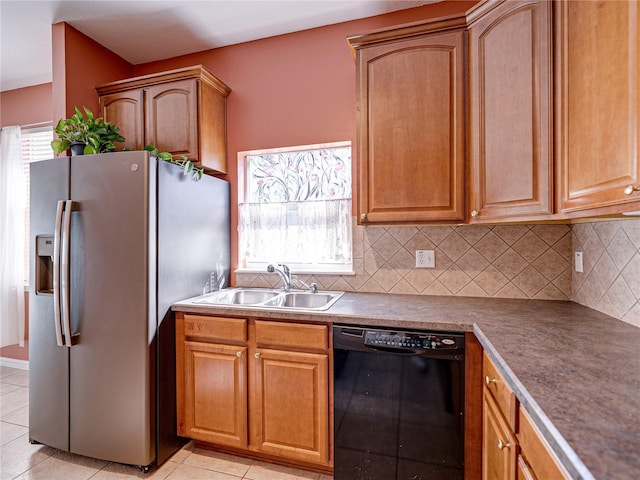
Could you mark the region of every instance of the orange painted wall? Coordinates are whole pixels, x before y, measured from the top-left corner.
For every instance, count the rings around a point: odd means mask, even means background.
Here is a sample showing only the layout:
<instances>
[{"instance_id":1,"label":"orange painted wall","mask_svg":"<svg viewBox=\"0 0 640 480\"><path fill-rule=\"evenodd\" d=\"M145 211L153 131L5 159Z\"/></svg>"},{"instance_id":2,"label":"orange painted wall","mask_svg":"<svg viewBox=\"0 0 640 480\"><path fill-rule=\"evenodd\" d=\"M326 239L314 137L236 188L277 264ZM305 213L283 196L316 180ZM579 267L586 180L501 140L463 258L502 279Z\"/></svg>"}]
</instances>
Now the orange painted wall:
<instances>
[{"instance_id":1,"label":"orange painted wall","mask_svg":"<svg viewBox=\"0 0 640 480\"><path fill-rule=\"evenodd\" d=\"M133 65L68 24L62 22L52 25L53 107L53 119L67 118L73 114L75 106L81 108L85 106L95 113L98 111L98 97L95 89L96 85L133 76Z\"/></svg>"},{"instance_id":2,"label":"orange painted wall","mask_svg":"<svg viewBox=\"0 0 640 480\"><path fill-rule=\"evenodd\" d=\"M446 1L411 9L206 51L151 63L133 66L66 23L53 24L53 83L51 87L49 112L53 112L49 119L54 120L71 115L75 106L86 106L97 113L98 98L94 87L99 84L145 74L198 64L203 64L232 89L228 102L228 146L229 179L232 192L232 261L236 260L237 220L237 166L237 152L256 149L351 140L355 147L356 115L355 92L355 67L346 36L381 28L464 12L478 2L473 1ZM21 122L6 123L5 119L19 118L19 110L30 100L14 98L5 106L5 94L2 94L2 126Z\"/></svg>"},{"instance_id":3,"label":"orange painted wall","mask_svg":"<svg viewBox=\"0 0 640 480\"><path fill-rule=\"evenodd\" d=\"M345 37L349 35L384 27L462 12L474 5L475 1L448 1L392 13L269 38L135 66L134 71L135 76L198 64L205 66L232 89L228 102L229 159L235 164L236 151L355 139L355 65Z\"/></svg>"},{"instance_id":4,"label":"orange painted wall","mask_svg":"<svg viewBox=\"0 0 640 480\"><path fill-rule=\"evenodd\" d=\"M376 29L464 12L477 3L476 1L446 1L391 13L197 53L146 64L136 65L134 71L135 76L193 65L202 64L233 90L228 98L228 156L229 174L227 178L231 184L231 222L232 268L237 260L237 152L250 150L351 140L354 147L353 152L354 166L356 159L355 145L356 129L355 67L351 51L346 40L347 36Z\"/></svg>"},{"instance_id":5,"label":"orange painted wall","mask_svg":"<svg viewBox=\"0 0 640 480\"><path fill-rule=\"evenodd\" d=\"M12 90L0 92L0 126L25 125L52 121L52 83L47 83L39 85Z\"/></svg>"}]
</instances>

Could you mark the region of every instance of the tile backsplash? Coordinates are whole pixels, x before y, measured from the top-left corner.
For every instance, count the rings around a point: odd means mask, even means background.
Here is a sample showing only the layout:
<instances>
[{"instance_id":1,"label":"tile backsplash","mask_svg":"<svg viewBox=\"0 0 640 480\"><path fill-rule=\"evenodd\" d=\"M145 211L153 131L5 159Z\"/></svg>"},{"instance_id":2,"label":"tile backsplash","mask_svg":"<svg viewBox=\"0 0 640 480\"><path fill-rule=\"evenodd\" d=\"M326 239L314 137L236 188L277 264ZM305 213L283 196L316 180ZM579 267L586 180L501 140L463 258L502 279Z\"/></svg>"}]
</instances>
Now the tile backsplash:
<instances>
[{"instance_id":1,"label":"tile backsplash","mask_svg":"<svg viewBox=\"0 0 640 480\"><path fill-rule=\"evenodd\" d=\"M319 288L349 291L436 295L571 300L640 327L640 219L595 222L569 225L451 226L397 227L363 227L353 226L354 275L332 276L293 275L295 279L308 284L315 281ZM277 287L280 283L278 275L266 274L237 273L236 284L240 286ZM436 267L432 269L415 269L415 250L435 250ZM583 251L584 272L573 272L573 255L575 251Z\"/></svg>"},{"instance_id":2,"label":"tile backsplash","mask_svg":"<svg viewBox=\"0 0 640 480\"><path fill-rule=\"evenodd\" d=\"M603 312L609 315L640 327L640 219L634 219L578 224L572 226L574 251L583 251L583 273L573 273L572 277L571 300Z\"/></svg>"},{"instance_id":3,"label":"tile backsplash","mask_svg":"<svg viewBox=\"0 0 640 480\"><path fill-rule=\"evenodd\" d=\"M298 275L297 279L307 283L316 282L319 288L349 291L414 294L546 299L568 300L571 296L571 269L572 242L571 227L566 225L466 226L384 227L361 227L354 224L353 233L354 270L356 275L332 276L320 275L316 276ZM278 275L237 273L236 284L243 286L279 286ZM431 269L415 269L415 250L435 250L436 267Z\"/></svg>"}]
</instances>

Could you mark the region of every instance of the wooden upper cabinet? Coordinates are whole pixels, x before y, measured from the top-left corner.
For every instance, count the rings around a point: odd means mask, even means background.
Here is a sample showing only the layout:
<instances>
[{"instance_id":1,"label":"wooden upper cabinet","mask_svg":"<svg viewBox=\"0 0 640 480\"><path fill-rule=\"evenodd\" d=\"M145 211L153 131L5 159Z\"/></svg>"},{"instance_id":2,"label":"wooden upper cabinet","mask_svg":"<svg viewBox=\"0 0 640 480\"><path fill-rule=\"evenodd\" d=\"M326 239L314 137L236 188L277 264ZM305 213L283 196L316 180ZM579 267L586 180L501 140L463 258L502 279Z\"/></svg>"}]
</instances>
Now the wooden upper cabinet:
<instances>
[{"instance_id":1,"label":"wooden upper cabinet","mask_svg":"<svg viewBox=\"0 0 640 480\"><path fill-rule=\"evenodd\" d=\"M175 155L186 155L190 158L197 158L198 154L198 106L197 79L189 79L151 86L145 90L146 100L146 110L145 137L149 143L154 145L161 151L169 151Z\"/></svg>"},{"instance_id":2,"label":"wooden upper cabinet","mask_svg":"<svg viewBox=\"0 0 640 480\"><path fill-rule=\"evenodd\" d=\"M558 169L558 197L560 212L571 212L593 208L588 214L611 213L640 208L640 192L632 190L640 185L640 4L635 1L610 1L588 2L560 1L554 3L556 91L556 154ZM629 195L624 190L630 186Z\"/></svg>"},{"instance_id":3,"label":"wooden upper cabinet","mask_svg":"<svg viewBox=\"0 0 640 480\"><path fill-rule=\"evenodd\" d=\"M553 213L552 82L552 22L551 1L529 1L487 2L470 14L469 45L470 119L469 152L469 200L470 222L475 223L522 219L541 219Z\"/></svg>"},{"instance_id":4,"label":"wooden upper cabinet","mask_svg":"<svg viewBox=\"0 0 640 480\"><path fill-rule=\"evenodd\" d=\"M100 97L100 116L109 122L119 127L119 131L125 139L125 142L117 145L131 150L139 150L144 148L144 98L142 89L135 90L124 91L111 94L106 94Z\"/></svg>"},{"instance_id":5,"label":"wooden upper cabinet","mask_svg":"<svg viewBox=\"0 0 640 480\"><path fill-rule=\"evenodd\" d=\"M168 151L176 157L183 155L209 171L220 173L227 173L226 99L231 90L202 66L194 66L100 85L96 87L100 98L100 111L104 119L119 126L121 133L126 140L124 146L130 149L141 149L148 144L153 144L161 151Z\"/></svg>"},{"instance_id":6,"label":"wooden upper cabinet","mask_svg":"<svg viewBox=\"0 0 640 480\"><path fill-rule=\"evenodd\" d=\"M348 37L356 56L358 144L358 222L367 224L380 223L458 222L464 220L464 159L465 33L463 17L457 25L453 19L443 27L442 22L417 24Z\"/></svg>"}]
</instances>

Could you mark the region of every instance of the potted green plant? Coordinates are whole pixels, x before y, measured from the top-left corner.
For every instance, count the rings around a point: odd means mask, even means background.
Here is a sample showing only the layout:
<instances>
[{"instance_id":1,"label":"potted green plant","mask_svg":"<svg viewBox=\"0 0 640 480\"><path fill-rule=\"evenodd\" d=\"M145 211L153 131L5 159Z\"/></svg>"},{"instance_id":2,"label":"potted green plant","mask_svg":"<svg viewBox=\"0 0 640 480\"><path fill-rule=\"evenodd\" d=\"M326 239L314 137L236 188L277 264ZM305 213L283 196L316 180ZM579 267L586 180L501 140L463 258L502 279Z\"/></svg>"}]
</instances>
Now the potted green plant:
<instances>
[{"instance_id":1,"label":"potted green plant","mask_svg":"<svg viewBox=\"0 0 640 480\"><path fill-rule=\"evenodd\" d=\"M67 119L60 119L54 130L58 137L50 143L55 154L60 154L71 147L72 155L85 154L93 154L111 152L116 150L115 142L122 142L125 140L119 133L119 128L111 123L103 121L103 117L97 117L87 108L83 106L84 114L75 106L75 114Z\"/></svg>"}]
</instances>

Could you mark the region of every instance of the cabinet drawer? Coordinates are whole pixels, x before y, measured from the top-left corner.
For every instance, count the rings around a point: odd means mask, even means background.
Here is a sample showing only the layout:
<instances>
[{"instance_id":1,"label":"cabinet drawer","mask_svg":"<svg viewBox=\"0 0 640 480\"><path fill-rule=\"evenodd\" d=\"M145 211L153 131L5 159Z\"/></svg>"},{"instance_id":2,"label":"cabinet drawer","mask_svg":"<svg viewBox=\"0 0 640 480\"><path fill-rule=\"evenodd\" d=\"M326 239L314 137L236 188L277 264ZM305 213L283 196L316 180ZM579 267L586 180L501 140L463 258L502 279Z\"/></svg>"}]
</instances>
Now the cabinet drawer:
<instances>
[{"instance_id":1,"label":"cabinet drawer","mask_svg":"<svg viewBox=\"0 0 640 480\"><path fill-rule=\"evenodd\" d=\"M535 426L525 410L520 407L518 416L519 424L519 431L516 436L520 446L521 454L533 473L534 477L538 479L568 479L569 477L559 463L552 451Z\"/></svg>"},{"instance_id":2,"label":"cabinet drawer","mask_svg":"<svg viewBox=\"0 0 640 480\"><path fill-rule=\"evenodd\" d=\"M219 317L213 317L198 315L194 315L184 314L184 329L185 337L197 337L209 339L234 341L243 342L247 342L247 319L242 319Z\"/></svg>"},{"instance_id":3,"label":"cabinet drawer","mask_svg":"<svg viewBox=\"0 0 640 480\"><path fill-rule=\"evenodd\" d=\"M483 355L483 381L486 388L490 391L500 410L512 429L515 430L516 422L516 400L515 396L507 384L503 376L498 371L494 364L485 352Z\"/></svg>"},{"instance_id":4,"label":"cabinet drawer","mask_svg":"<svg viewBox=\"0 0 640 480\"><path fill-rule=\"evenodd\" d=\"M328 349L328 329L326 325L319 325L299 324L282 322L260 321L255 321L256 341L257 347L293 347L297 348L320 349L324 350Z\"/></svg>"}]
</instances>

